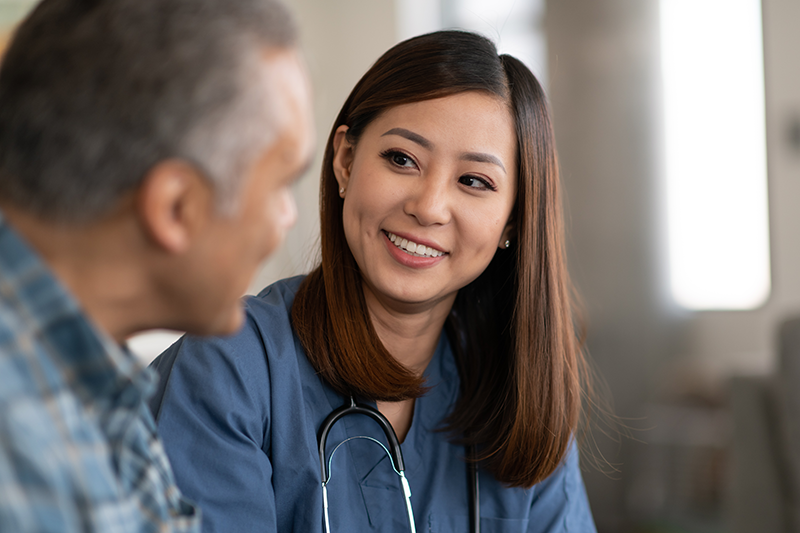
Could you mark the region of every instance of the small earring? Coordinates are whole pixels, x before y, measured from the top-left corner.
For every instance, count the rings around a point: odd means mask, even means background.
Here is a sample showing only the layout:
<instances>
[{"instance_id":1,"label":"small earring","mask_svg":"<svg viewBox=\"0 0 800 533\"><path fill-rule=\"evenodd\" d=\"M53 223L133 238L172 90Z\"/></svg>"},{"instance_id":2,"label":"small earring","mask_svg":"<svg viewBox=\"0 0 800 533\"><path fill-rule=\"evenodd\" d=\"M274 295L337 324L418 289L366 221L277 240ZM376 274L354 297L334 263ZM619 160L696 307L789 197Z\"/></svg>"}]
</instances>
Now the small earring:
<instances>
[{"instance_id":1,"label":"small earring","mask_svg":"<svg viewBox=\"0 0 800 533\"><path fill-rule=\"evenodd\" d=\"M339 193L342 198L344 196L345 188L346 187L342 187L339 189Z\"/></svg>"},{"instance_id":2,"label":"small earring","mask_svg":"<svg viewBox=\"0 0 800 533\"><path fill-rule=\"evenodd\" d=\"M507 239L504 244L505 248L506 249L510 248L511 242L510 244L510 240Z\"/></svg>"}]
</instances>

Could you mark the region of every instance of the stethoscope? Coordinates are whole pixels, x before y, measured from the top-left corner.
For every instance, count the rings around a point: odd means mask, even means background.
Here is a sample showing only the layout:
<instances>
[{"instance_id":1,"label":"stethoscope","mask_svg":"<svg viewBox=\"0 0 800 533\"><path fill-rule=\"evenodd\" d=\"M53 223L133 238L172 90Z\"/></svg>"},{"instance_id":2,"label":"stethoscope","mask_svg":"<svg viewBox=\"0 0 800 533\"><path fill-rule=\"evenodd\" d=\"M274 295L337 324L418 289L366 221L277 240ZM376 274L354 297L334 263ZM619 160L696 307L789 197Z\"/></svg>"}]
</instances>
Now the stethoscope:
<instances>
[{"instance_id":1,"label":"stethoscope","mask_svg":"<svg viewBox=\"0 0 800 533\"><path fill-rule=\"evenodd\" d=\"M349 404L343 406L331 412L321 425L319 430L318 439L323 497L325 533L330 533L327 488L331 476L330 471L333 456L340 447L347 442L354 439L367 439L380 445L389 457L394 471L399 476L403 491L408 516L410 531L416 533L414 517L410 499L411 493L408 481L404 473L405 469L402 452L399 441L393 428L387 418L376 409L368 405L357 403L351 395ZM326 445L328 435L333 425L343 417L352 414L361 414L370 417L380 425L386 437L389 447L378 440L368 436L356 436L346 439L337 445L326 460ZM470 532L475 533L480 533L480 509L478 472L474 461L467 461L467 472L469 492ZM468 458L475 458L475 451L473 447L468 447Z\"/></svg>"}]
</instances>

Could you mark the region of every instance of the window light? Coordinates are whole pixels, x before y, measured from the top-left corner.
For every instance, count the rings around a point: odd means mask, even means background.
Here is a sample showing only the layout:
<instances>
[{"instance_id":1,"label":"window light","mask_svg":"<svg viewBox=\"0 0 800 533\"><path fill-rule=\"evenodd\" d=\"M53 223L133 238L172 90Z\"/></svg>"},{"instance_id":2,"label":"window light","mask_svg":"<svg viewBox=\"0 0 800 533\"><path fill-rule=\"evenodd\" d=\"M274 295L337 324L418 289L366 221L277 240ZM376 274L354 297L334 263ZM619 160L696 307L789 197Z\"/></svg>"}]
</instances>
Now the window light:
<instances>
[{"instance_id":1,"label":"window light","mask_svg":"<svg viewBox=\"0 0 800 533\"><path fill-rule=\"evenodd\" d=\"M665 111L666 173L669 261L672 294L677 303L689 309L751 309L762 304L770 293L770 274L763 61L760 0L660 0L661 52Z\"/></svg>"}]
</instances>

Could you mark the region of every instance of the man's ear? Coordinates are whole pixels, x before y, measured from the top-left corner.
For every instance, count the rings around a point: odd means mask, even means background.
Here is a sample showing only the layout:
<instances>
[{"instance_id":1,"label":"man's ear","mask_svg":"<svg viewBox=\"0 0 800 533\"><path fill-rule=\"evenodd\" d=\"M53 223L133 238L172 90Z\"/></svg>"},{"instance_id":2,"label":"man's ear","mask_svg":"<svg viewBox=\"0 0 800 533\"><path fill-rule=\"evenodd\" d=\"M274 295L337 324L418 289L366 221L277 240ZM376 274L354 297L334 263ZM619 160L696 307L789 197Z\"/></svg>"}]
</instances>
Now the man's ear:
<instances>
[{"instance_id":1,"label":"man's ear","mask_svg":"<svg viewBox=\"0 0 800 533\"><path fill-rule=\"evenodd\" d=\"M346 135L349 128L345 125L341 125L336 130L333 141L333 171L339 186L340 196L344 197L349 182L352 165L354 157L354 147L348 140Z\"/></svg>"},{"instance_id":2,"label":"man's ear","mask_svg":"<svg viewBox=\"0 0 800 533\"><path fill-rule=\"evenodd\" d=\"M192 165L180 160L165 160L157 164L149 170L138 190L136 208L141 223L150 239L159 247L168 253L179 254L188 250L191 246L193 238L203 225L213 208L213 192L210 185Z\"/></svg>"}]
</instances>

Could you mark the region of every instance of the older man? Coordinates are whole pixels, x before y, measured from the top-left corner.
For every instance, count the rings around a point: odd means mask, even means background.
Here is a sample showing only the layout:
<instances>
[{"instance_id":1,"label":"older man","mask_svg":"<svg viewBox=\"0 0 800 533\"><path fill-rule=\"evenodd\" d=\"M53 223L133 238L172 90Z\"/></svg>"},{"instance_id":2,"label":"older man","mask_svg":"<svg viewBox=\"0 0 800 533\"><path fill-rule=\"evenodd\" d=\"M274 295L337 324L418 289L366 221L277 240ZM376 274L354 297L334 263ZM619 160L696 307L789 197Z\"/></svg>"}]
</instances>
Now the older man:
<instances>
[{"instance_id":1,"label":"older man","mask_svg":"<svg viewBox=\"0 0 800 533\"><path fill-rule=\"evenodd\" d=\"M290 185L305 169L312 149L309 91L291 17L277 0L44 0L18 28L0 70L0 531L192 531L200 528L196 509L181 498L145 402L155 378L121 345L131 333L162 326L203 334L233 333L243 320L239 300L258 264L279 245L297 216Z\"/></svg>"}]
</instances>

